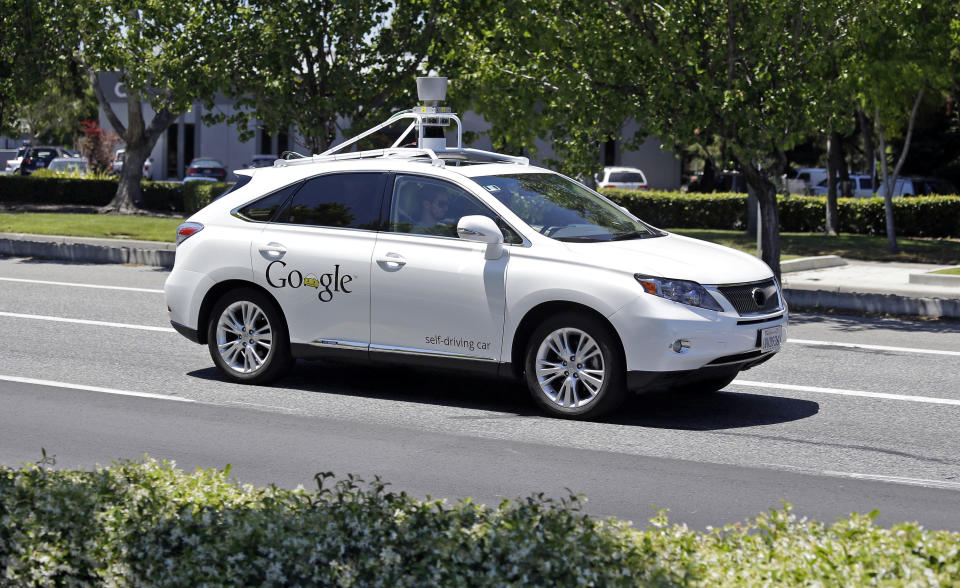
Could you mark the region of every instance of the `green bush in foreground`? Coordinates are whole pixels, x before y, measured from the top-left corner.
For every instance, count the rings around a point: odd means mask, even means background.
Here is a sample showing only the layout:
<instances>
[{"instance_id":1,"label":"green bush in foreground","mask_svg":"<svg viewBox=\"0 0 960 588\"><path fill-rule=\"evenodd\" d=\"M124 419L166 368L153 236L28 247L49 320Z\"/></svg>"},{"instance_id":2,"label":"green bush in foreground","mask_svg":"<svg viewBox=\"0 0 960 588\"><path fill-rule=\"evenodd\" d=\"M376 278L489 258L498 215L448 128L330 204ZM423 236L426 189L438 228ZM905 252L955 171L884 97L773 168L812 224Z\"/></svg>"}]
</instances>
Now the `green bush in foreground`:
<instances>
[{"instance_id":1,"label":"green bush in foreground","mask_svg":"<svg viewBox=\"0 0 960 588\"><path fill-rule=\"evenodd\" d=\"M206 470L187 475L168 463L123 462L92 472L47 470L33 464L19 469L0 467L0 583L23 585L94 584L127 585L198 585L202 583L244 585L464 586L469 585L781 585L952 584L960 581L960 534L927 531L906 522L887 529L874 526L871 517L854 515L831 525L796 519L788 506L743 523L704 533L669 524L661 513L644 532L612 519L595 519L578 512L580 498L557 502L538 496L489 508L465 501L453 506L387 491L379 480L363 488L353 477L324 489L329 474L318 475L318 491L259 488L227 482L228 471Z\"/></svg>"}]
</instances>

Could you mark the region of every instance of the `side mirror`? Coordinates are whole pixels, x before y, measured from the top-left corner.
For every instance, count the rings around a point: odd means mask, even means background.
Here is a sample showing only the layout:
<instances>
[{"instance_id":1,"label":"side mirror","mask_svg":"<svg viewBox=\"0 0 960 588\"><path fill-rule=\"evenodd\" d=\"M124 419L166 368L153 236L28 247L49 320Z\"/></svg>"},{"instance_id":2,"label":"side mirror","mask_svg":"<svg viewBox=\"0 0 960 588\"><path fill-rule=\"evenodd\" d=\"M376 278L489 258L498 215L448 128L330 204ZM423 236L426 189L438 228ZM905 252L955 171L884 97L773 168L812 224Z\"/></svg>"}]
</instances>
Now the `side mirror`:
<instances>
[{"instance_id":1,"label":"side mirror","mask_svg":"<svg viewBox=\"0 0 960 588\"><path fill-rule=\"evenodd\" d=\"M485 256L487 260L498 259L502 255L504 250L503 246L504 238L502 232L493 220L488 217L480 215L463 216L459 221L457 227L457 233L460 239L488 244Z\"/></svg>"}]
</instances>

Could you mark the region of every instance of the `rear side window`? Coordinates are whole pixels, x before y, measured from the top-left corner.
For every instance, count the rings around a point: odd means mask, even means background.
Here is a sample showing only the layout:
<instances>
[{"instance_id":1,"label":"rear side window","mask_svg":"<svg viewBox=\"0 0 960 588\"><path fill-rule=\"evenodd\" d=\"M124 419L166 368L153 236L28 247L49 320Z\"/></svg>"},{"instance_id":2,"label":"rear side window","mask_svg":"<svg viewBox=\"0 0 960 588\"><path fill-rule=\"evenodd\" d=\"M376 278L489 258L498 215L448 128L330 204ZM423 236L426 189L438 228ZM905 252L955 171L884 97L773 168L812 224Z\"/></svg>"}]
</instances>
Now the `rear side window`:
<instances>
[{"instance_id":1,"label":"rear side window","mask_svg":"<svg viewBox=\"0 0 960 588\"><path fill-rule=\"evenodd\" d=\"M645 178L640 174L633 172L611 172L609 181L616 183L645 183Z\"/></svg>"},{"instance_id":2,"label":"rear side window","mask_svg":"<svg viewBox=\"0 0 960 588\"><path fill-rule=\"evenodd\" d=\"M294 192L303 184L300 182L283 188L249 204L238 210L239 215L246 219L254 221L267 222L273 219L277 212Z\"/></svg>"},{"instance_id":3,"label":"rear side window","mask_svg":"<svg viewBox=\"0 0 960 588\"><path fill-rule=\"evenodd\" d=\"M375 230L379 229L380 204L387 175L379 173L349 173L320 176L310 179L295 194L290 205L281 214L277 221L293 224Z\"/></svg>"}]
</instances>

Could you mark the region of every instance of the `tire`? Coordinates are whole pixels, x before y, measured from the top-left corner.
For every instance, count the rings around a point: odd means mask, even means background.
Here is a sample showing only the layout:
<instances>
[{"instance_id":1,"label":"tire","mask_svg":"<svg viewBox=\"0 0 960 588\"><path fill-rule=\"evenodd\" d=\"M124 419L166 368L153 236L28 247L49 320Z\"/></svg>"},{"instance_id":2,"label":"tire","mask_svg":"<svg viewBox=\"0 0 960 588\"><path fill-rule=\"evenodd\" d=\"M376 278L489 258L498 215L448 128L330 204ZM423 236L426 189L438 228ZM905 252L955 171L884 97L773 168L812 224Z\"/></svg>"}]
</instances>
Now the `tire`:
<instances>
[{"instance_id":1,"label":"tire","mask_svg":"<svg viewBox=\"0 0 960 588\"><path fill-rule=\"evenodd\" d=\"M289 335L281 313L274 301L264 294L252 288L242 288L225 293L213 307L208 326L208 347L214 363L228 379L238 383L261 384L270 382L288 373L293 363L290 352Z\"/></svg>"},{"instance_id":2,"label":"tire","mask_svg":"<svg viewBox=\"0 0 960 588\"><path fill-rule=\"evenodd\" d=\"M582 313L564 312L549 318L536 328L531 335L525 354L525 381L534 401L546 412L556 417L582 419L598 417L619 406L625 398L625 362L620 342L614 331L602 321Z\"/></svg>"}]
</instances>

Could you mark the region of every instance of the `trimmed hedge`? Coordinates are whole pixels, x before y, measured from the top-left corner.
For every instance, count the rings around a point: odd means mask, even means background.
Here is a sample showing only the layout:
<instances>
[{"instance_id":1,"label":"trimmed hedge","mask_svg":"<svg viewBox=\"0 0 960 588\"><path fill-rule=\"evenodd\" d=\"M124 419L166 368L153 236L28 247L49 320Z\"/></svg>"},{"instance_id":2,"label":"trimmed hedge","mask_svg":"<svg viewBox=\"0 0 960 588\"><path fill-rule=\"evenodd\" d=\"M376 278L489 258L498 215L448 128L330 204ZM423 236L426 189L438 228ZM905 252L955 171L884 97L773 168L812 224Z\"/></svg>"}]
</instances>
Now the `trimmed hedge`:
<instances>
[{"instance_id":1,"label":"trimmed hedge","mask_svg":"<svg viewBox=\"0 0 960 588\"><path fill-rule=\"evenodd\" d=\"M13 204L39 204L104 206L112 200L117 190L117 180L20 176L16 175L0 175L0 203ZM192 214L226 191L233 184L206 182L188 182L185 186L179 182L145 182L141 184L143 200L140 206L144 209Z\"/></svg>"},{"instance_id":2,"label":"trimmed hedge","mask_svg":"<svg viewBox=\"0 0 960 588\"><path fill-rule=\"evenodd\" d=\"M188 476L167 463L125 462L91 472L48 470L36 465L0 469L0 583L15 585L266 585L408 586L701 585L954 585L960 578L960 534L900 523L887 530L872 523L873 515L855 515L829 525L795 518L789 505L741 523L702 533L669 523L661 511L642 532L614 519L595 519L578 512L582 497L556 502L539 495L489 508L465 500L452 507L435 500L419 501L403 493L389 492L379 479L365 488L353 476L324 488L329 474L317 474L318 491L255 488L227 482L227 471L200 470Z\"/></svg>"},{"instance_id":3,"label":"trimmed hedge","mask_svg":"<svg viewBox=\"0 0 960 588\"><path fill-rule=\"evenodd\" d=\"M639 217L658 227L718 229L742 229L746 227L747 196L742 194L702 194L650 191L603 190L604 193ZM960 196L926 196L893 199L895 229L899 236L920 237L960 237ZM781 232L823 232L825 225L826 197L804 196L777 196ZM884 200L880 197L867 199L845 198L837 199L841 233L873 235L886 235Z\"/></svg>"},{"instance_id":4,"label":"trimmed hedge","mask_svg":"<svg viewBox=\"0 0 960 588\"><path fill-rule=\"evenodd\" d=\"M227 183L200 181L187 182L183 186L183 211L188 215L192 214L204 207L228 190L233 184Z\"/></svg>"}]
</instances>

